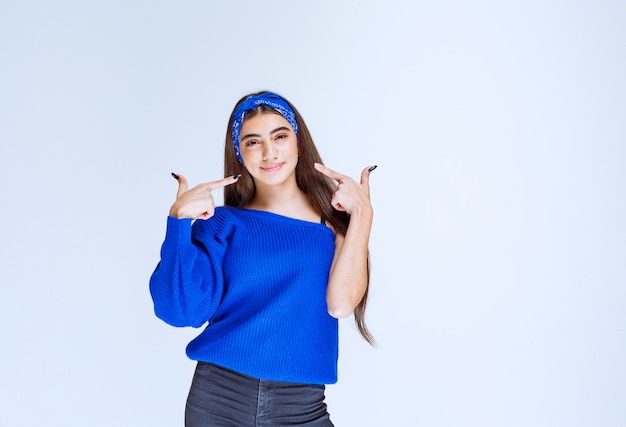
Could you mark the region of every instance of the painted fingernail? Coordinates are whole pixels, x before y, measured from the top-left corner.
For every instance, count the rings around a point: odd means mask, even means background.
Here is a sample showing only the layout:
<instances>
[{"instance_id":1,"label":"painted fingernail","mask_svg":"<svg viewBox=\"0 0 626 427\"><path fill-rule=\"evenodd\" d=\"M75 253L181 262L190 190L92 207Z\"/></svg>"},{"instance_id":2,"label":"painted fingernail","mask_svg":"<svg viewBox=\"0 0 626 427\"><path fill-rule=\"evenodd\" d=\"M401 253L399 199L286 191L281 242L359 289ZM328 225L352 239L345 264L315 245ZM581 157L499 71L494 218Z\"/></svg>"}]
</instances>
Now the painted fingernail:
<instances>
[{"instance_id":1,"label":"painted fingernail","mask_svg":"<svg viewBox=\"0 0 626 427\"><path fill-rule=\"evenodd\" d=\"M376 169L377 167L377 165L373 165L375 166L371 166L368 170L370 172Z\"/></svg>"},{"instance_id":2,"label":"painted fingernail","mask_svg":"<svg viewBox=\"0 0 626 427\"><path fill-rule=\"evenodd\" d=\"M179 180L179 176L173 172L171 174L174 179Z\"/></svg>"},{"instance_id":3,"label":"painted fingernail","mask_svg":"<svg viewBox=\"0 0 626 427\"><path fill-rule=\"evenodd\" d=\"M240 174L235 175L232 177L235 179L239 179L242 175Z\"/></svg>"}]
</instances>

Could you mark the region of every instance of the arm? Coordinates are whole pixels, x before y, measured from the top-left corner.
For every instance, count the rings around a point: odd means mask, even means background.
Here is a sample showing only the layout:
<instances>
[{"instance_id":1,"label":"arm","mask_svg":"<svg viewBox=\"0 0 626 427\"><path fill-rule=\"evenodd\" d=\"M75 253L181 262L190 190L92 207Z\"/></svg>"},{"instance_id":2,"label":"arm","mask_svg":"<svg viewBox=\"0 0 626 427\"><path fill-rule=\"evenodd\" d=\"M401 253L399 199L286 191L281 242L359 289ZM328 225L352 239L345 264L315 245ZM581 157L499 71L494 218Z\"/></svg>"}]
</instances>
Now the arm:
<instances>
[{"instance_id":1,"label":"arm","mask_svg":"<svg viewBox=\"0 0 626 427\"><path fill-rule=\"evenodd\" d=\"M335 209L345 211L350 215L350 222L345 236L336 235L334 256L330 271L326 297L329 313L334 317L341 318L350 316L361 300L367 288L368 248L370 232L373 219L373 210L369 197L369 174L373 168L365 168L361 175L361 182L357 183L348 177L337 173L320 164L316 164L316 169L335 180L339 183L331 201Z\"/></svg>"},{"instance_id":2,"label":"arm","mask_svg":"<svg viewBox=\"0 0 626 427\"><path fill-rule=\"evenodd\" d=\"M186 326L198 327L205 323L216 309L222 292L221 261L225 249L214 243L209 248L199 240L192 238L192 227L190 219L179 219L169 216L167 220L167 227L166 236L161 249L161 259L150 278L150 292L153 300L155 314L168 324L179 327Z\"/></svg>"},{"instance_id":3,"label":"arm","mask_svg":"<svg viewBox=\"0 0 626 427\"><path fill-rule=\"evenodd\" d=\"M215 311L221 297L223 280L221 267L226 245L226 237L209 232L211 224L200 222L193 225L194 232L192 236L192 219L210 219L214 214L216 208L210 191L236 182L237 177L230 177L217 181L199 185L189 190L185 177L172 174L179 182L177 198L170 210L170 214L168 218L166 236L161 249L161 259L150 279L150 290L154 304L155 315L173 326L191 326L198 327L205 323Z\"/></svg>"}]
</instances>

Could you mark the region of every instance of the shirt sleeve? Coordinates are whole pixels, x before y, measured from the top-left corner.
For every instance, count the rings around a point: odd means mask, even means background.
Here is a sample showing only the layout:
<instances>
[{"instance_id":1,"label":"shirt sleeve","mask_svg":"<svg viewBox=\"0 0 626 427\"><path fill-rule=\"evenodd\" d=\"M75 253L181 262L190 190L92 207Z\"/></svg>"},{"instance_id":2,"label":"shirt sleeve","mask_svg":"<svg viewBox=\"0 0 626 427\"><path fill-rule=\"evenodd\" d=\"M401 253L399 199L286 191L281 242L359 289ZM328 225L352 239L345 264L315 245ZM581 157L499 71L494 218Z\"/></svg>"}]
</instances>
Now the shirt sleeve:
<instances>
[{"instance_id":1,"label":"shirt sleeve","mask_svg":"<svg viewBox=\"0 0 626 427\"><path fill-rule=\"evenodd\" d=\"M222 263L226 249L227 238L217 235L211 235L209 223L218 220L213 217L207 220L198 220L192 226L192 220L168 217L165 239L161 247L160 260L150 279L150 291L153 301L156 316L171 325L181 327L185 326L200 327L209 320L215 312L222 297L223 283Z\"/></svg>"}]
</instances>

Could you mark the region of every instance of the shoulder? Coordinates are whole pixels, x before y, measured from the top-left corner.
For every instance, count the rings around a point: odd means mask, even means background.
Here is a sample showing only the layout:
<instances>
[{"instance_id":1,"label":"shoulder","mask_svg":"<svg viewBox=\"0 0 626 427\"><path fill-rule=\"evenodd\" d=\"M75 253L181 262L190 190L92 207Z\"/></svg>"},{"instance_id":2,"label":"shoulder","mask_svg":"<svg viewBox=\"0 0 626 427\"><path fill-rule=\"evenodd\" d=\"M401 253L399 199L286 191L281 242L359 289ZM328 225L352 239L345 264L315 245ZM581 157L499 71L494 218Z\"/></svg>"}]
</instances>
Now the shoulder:
<instances>
[{"instance_id":1,"label":"shoulder","mask_svg":"<svg viewBox=\"0 0 626 427\"><path fill-rule=\"evenodd\" d=\"M239 209L228 206L215 207L214 215L207 219L199 219L194 221L193 229L196 234L206 234L222 236L227 235L241 222L241 218L238 214Z\"/></svg>"},{"instance_id":2,"label":"shoulder","mask_svg":"<svg viewBox=\"0 0 626 427\"><path fill-rule=\"evenodd\" d=\"M286 233L292 236L295 230L300 230L296 233L318 233L327 234L334 238L334 230L330 227L319 222L307 221L278 214L266 211L228 206L220 206L215 209L213 216L205 220L197 220L193 225L203 232L209 232L212 234L227 234L232 233L236 228L242 232L259 233L263 233L270 230L277 235Z\"/></svg>"}]
</instances>

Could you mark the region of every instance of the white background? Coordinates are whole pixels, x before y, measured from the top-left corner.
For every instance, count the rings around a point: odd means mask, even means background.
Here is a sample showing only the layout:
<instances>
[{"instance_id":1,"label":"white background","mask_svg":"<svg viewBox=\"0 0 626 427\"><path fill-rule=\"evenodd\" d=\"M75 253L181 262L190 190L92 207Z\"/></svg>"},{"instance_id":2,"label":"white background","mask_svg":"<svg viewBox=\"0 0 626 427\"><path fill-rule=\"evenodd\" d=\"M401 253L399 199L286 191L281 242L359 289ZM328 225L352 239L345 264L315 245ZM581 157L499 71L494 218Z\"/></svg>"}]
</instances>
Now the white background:
<instances>
[{"instance_id":1,"label":"white background","mask_svg":"<svg viewBox=\"0 0 626 427\"><path fill-rule=\"evenodd\" d=\"M199 331L169 327L154 316L147 281L157 262L167 213L177 188L170 171L184 173L193 184L222 177L223 142L228 116L236 101L246 93L268 88L289 98L303 114L327 166L356 177L365 165L378 164L370 183L376 214L371 240L372 278L368 322L379 346L371 349L357 334L350 319L341 322L340 382L327 388L328 406L336 426L496 426L626 426L626 173L626 5L619 1L220 1L0 1L0 194L2 198L0 261L0 426L180 426L193 366L183 348Z\"/></svg>"}]
</instances>

